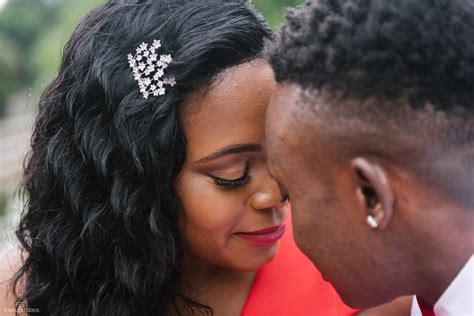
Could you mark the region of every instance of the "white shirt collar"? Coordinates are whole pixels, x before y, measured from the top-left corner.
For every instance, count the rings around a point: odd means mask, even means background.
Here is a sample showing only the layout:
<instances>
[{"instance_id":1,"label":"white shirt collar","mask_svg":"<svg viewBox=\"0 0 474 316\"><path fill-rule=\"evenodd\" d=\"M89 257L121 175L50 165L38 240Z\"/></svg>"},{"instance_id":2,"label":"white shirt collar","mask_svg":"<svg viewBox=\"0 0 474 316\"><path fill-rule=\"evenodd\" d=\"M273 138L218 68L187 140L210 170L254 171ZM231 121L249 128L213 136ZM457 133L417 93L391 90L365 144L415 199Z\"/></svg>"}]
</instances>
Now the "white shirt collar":
<instances>
[{"instance_id":1,"label":"white shirt collar","mask_svg":"<svg viewBox=\"0 0 474 316\"><path fill-rule=\"evenodd\" d=\"M471 257L445 291L434 305L434 311L436 316L474 316L474 255L471 255ZM416 297L414 295L411 312L411 316L422 316Z\"/></svg>"}]
</instances>

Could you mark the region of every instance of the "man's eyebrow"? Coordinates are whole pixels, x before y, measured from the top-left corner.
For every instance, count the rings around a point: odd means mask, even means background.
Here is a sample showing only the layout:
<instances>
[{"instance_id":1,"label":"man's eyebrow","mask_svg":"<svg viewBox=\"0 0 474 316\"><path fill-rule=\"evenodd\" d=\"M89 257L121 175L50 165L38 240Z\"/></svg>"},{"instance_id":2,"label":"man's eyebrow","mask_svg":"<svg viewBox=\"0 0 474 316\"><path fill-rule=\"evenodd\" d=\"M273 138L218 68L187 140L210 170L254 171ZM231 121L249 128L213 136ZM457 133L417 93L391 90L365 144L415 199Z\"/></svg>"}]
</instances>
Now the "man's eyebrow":
<instances>
[{"instance_id":1,"label":"man's eyebrow","mask_svg":"<svg viewBox=\"0 0 474 316\"><path fill-rule=\"evenodd\" d=\"M225 156L225 155L242 153L249 152L253 152L260 151L261 149L261 145L257 144L234 144L222 148L215 152L207 156L196 161L195 163L204 163Z\"/></svg>"}]
</instances>

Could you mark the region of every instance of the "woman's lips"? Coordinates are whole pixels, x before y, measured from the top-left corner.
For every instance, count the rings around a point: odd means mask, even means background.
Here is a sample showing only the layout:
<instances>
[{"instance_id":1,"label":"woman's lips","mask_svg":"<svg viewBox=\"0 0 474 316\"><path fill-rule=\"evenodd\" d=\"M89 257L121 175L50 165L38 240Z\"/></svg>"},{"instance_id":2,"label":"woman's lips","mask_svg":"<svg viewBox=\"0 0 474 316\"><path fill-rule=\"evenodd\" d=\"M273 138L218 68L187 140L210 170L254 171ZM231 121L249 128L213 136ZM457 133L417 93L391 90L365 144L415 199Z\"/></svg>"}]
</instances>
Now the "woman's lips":
<instances>
[{"instance_id":1,"label":"woman's lips","mask_svg":"<svg viewBox=\"0 0 474 316\"><path fill-rule=\"evenodd\" d=\"M255 245L262 246L267 246L275 243L284 235L285 229L285 225L281 225L272 227L260 230L251 232L241 232L235 233L236 236L246 241Z\"/></svg>"}]
</instances>

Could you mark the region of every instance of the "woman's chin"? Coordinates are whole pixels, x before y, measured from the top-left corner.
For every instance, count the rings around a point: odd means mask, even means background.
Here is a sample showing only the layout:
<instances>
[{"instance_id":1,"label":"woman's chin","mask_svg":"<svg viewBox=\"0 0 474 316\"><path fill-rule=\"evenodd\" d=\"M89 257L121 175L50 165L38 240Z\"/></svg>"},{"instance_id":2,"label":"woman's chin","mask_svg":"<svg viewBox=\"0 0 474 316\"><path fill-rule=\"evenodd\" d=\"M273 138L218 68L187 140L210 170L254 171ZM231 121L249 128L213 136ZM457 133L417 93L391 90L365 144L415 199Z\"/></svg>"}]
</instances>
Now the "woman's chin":
<instances>
[{"instance_id":1,"label":"woman's chin","mask_svg":"<svg viewBox=\"0 0 474 316\"><path fill-rule=\"evenodd\" d=\"M270 262L274 260L278 252L279 248L279 242L269 247L262 248L258 251L252 251L252 253L243 258L239 259L238 270L244 272L255 272L261 269L265 265Z\"/></svg>"}]
</instances>

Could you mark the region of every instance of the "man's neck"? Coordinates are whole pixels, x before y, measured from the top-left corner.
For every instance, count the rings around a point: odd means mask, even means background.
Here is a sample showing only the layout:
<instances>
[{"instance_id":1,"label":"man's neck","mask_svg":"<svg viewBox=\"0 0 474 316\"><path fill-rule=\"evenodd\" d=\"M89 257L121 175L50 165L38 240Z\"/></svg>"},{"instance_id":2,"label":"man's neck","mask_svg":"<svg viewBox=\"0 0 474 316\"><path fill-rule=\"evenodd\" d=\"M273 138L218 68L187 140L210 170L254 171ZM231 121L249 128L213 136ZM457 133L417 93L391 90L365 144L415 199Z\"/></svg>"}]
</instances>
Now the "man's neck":
<instances>
[{"instance_id":1,"label":"man's neck","mask_svg":"<svg viewBox=\"0 0 474 316\"><path fill-rule=\"evenodd\" d=\"M421 278L418 280L419 284L416 294L429 304L434 305L451 283L474 253L474 223L474 215L470 222L466 222L471 228L464 230L458 226L458 230L454 231L447 227L446 228L440 227L438 234L439 244L430 251L426 251L426 256L422 253L423 258L419 269Z\"/></svg>"}]
</instances>

